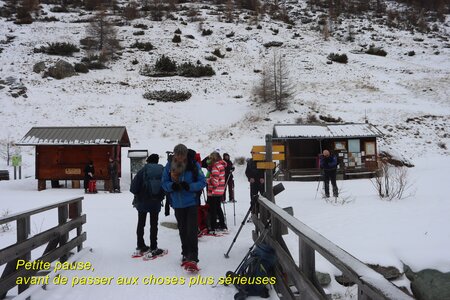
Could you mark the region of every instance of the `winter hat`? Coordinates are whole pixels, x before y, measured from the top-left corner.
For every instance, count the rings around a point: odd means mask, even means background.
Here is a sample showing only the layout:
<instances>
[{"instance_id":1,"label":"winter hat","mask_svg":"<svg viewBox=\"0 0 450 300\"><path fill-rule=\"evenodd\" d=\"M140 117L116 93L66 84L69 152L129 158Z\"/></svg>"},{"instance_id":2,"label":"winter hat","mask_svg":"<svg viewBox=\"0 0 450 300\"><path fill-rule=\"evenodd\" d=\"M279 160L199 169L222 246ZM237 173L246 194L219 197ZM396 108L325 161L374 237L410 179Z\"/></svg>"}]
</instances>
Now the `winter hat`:
<instances>
[{"instance_id":1,"label":"winter hat","mask_svg":"<svg viewBox=\"0 0 450 300\"><path fill-rule=\"evenodd\" d=\"M175 146L173 151L174 155L185 156L187 156L188 152L188 148L183 144L179 144Z\"/></svg>"},{"instance_id":2,"label":"winter hat","mask_svg":"<svg viewBox=\"0 0 450 300\"><path fill-rule=\"evenodd\" d=\"M146 159L147 163L153 163L157 164L159 161L159 155L157 154L151 154L147 159L147 161Z\"/></svg>"}]
</instances>

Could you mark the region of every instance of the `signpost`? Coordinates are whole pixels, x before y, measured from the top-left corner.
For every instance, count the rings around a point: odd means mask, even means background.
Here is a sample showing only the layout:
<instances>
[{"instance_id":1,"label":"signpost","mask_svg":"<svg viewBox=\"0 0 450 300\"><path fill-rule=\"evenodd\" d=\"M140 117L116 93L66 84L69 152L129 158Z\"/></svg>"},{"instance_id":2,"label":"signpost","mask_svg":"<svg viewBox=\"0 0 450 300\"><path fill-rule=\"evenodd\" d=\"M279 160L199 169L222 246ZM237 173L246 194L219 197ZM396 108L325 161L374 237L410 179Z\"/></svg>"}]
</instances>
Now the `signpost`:
<instances>
[{"instance_id":1,"label":"signpost","mask_svg":"<svg viewBox=\"0 0 450 300\"><path fill-rule=\"evenodd\" d=\"M19 169L19 179L21 179L21 174L22 156L19 154L15 154L17 155L13 155L11 159L12 163L12 165L14 168L14 180L18 179L17 178L17 166Z\"/></svg>"}]
</instances>

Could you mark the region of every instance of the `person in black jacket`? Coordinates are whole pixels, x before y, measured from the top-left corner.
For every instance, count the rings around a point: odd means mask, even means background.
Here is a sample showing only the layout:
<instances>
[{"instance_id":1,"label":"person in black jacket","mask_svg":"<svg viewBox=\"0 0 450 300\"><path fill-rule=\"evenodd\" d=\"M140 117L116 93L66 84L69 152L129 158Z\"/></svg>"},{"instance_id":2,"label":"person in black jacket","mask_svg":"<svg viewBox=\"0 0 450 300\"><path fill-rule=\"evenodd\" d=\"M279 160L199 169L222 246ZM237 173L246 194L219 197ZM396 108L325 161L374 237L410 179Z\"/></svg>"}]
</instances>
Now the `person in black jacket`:
<instances>
[{"instance_id":1,"label":"person in black jacket","mask_svg":"<svg viewBox=\"0 0 450 300\"><path fill-rule=\"evenodd\" d=\"M157 245L158 223L158 219L162 204L165 195L161 185L162 175L164 167L160 164L158 164L159 158L158 154L153 154L148 157L146 165L136 174L131 183L130 190L135 196L134 204L138 212L138 221L136 233L137 235L137 246L136 250L142 253L147 252L149 249L148 257L157 256L162 254L164 250L158 248ZM146 246L144 239L144 229L148 212L150 215L150 247Z\"/></svg>"},{"instance_id":2,"label":"person in black jacket","mask_svg":"<svg viewBox=\"0 0 450 300\"><path fill-rule=\"evenodd\" d=\"M89 163L85 166L84 173L84 187L86 194L88 191L88 189L89 181L93 179L94 177L95 171L92 159L91 161L87 162Z\"/></svg>"},{"instance_id":3,"label":"person in black jacket","mask_svg":"<svg viewBox=\"0 0 450 300\"><path fill-rule=\"evenodd\" d=\"M265 190L264 182L264 170L260 169L257 169L256 162L252 160L254 159L248 159L247 164L245 172L246 177L247 177L250 184L250 198L252 202L259 194L259 193L263 194ZM250 153L253 154L253 152Z\"/></svg>"},{"instance_id":4,"label":"person in black jacket","mask_svg":"<svg viewBox=\"0 0 450 300\"><path fill-rule=\"evenodd\" d=\"M230 155L228 153L224 153L223 155L223 159L226 163L227 164L225 168L225 177L226 183L224 195L224 202L226 199L226 193L228 189L229 198L229 202L235 202L234 193L234 181L233 172L235 169L230 159Z\"/></svg>"}]
</instances>

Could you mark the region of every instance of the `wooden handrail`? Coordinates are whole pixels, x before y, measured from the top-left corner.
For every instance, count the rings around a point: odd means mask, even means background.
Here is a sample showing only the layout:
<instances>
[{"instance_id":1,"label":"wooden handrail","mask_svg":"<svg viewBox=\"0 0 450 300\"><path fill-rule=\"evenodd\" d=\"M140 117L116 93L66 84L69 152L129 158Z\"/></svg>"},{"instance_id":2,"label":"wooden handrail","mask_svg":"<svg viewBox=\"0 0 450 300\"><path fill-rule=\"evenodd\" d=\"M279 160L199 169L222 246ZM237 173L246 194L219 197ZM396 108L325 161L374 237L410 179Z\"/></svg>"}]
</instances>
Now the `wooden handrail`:
<instances>
[{"instance_id":1,"label":"wooden handrail","mask_svg":"<svg viewBox=\"0 0 450 300\"><path fill-rule=\"evenodd\" d=\"M330 241L294 217L288 214L285 210L260 195L258 199L258 203L267 210L269 214L279 222L291 229L300 239L300 241L306 244L305 246L309 247L318 252L331 263L339 269L352 281L356 283L366 298L379 299L412 300L413 298L406 294L393 284L386 279L380 274L373 270L362 262ZM276 240L278 238L272 237Z\"/></svg>"},{"instance_id":2,"label":"wooden handrail","mask_svg":"<svg viewBox=\"0 0 450 300\"><path fill-rule=\"evenodd\" d=\"M4 224L10 222L15 221L18 219L26 217L42 212L56 208L62 206L76 202L80 201L84 199L83 197L76 197L78 198L74 198L67 200L48 205L42 206L41 207L10 215L0 218L0 224Z\"/></svg>"}]
</instances>

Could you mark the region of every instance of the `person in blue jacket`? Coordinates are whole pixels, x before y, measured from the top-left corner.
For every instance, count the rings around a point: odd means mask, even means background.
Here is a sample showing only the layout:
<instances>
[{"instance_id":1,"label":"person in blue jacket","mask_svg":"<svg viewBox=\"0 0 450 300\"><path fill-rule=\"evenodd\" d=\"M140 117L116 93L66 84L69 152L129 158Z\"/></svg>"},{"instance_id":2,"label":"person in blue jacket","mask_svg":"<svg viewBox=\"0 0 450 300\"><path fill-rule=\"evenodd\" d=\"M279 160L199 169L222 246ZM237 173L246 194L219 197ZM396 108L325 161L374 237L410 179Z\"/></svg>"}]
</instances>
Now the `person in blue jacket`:
<instances>
[{"instance_id":1,"label":"person in blue jacket","mask_svg":"<svg viewBox=\"0 0 450 300\"><path fill-rule=\"evenodd\" d=\"M330 155L330 152L328 150L324 150L322 155L320 157L320 167L323 172L323 176L325 193L325 197L329 198L330 196L329 185L330 180L333 188L333 195L334 197L338 197L338 188L336 182L337 163L337 159L335 155Z\"/></svg>"},{"instance_id":2,"label":"person in blue jacket","mask_svg":"<svg viewBox=\"0 0 450 300\"><path fill-rule=\"evenodd\" d=\"M163 172L162 183L162 187L170 196L171 201L170 205L175 211L175 215L178 225L182 251L182 266L187 262L197 265L198 260L198 228L197 224L198 202L198 193L202 191L206 184L205 176L201 170L200 165L193 160L188 158L188 149L184 144L179 144L174 147L172 159L166 165Z\"/></svg>"}]
</instances>

